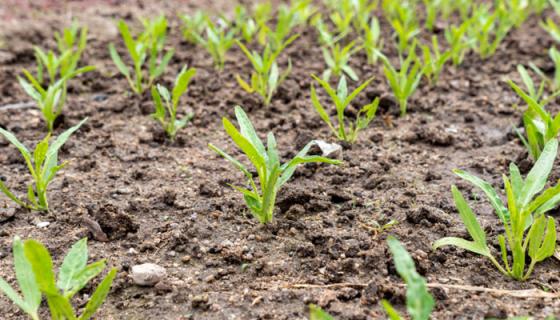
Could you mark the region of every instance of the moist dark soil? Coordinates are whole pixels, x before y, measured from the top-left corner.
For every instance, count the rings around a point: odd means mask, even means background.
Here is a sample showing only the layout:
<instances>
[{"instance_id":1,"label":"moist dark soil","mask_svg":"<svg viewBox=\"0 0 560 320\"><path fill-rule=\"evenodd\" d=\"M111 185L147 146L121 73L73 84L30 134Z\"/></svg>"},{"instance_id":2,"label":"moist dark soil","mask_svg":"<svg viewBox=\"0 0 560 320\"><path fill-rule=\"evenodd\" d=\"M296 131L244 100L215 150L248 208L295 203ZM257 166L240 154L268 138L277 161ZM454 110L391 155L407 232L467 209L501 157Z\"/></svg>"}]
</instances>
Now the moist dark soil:
<instances>
[{"instance_id":1,"label":"moist dark soil","mask_svg":"<svg viewBox=\"0 0 560 320\"><path fill-rule=\"evenodd\" d=\"M251 217L240 195L227 184L244 182L242 174L206 147L211 142L238 156L221 126L221 117L233 118L233 106L243 105L261 136L274 131L284 160L294 155L306 143L314 138L335 142L310 103L310 73L320 74L325 69L314 31L300 29L302 36L281 55L281 67L291 58L294 70L267 108L257 98L242 91L235 80L235 74L250 75L251 67L239 48L230 50L224 71L216 71L207 52L183 41L177 13L192 13L197 8L231 14L234 1L170 1L157 5L147 1L41 2L26 6L17 1L4 1L0 6L2 21L0 56L0 125L15 133L27 146L34 146L45 134L45 124L15 80L23 68L34 68L33 45L53 48L52 34L75 18L90 27L89 43L82 62L99 68L72 81L64 115L55 135L88 116L88 122L65 145L59 157L71 162L50 186L51 213L43 214L17 208L4 197L0 197L0 276L14 283L11 246L14 235L41 240L59 263L67 249L78 239L88 236L91 259L105 259L119 270L118 279L96 319L306 319L310 302L320 305L338 319L383 319L380 299L387 299L404 313L405 289L394 268L385 240L389 234L398 238L411 253L421 274L431 283L444 285L430 290L436 301L433 319L477 319L529 315L539 318L560 314L560 298L513 297L510 291L530 289L558 292L560 285L560 261L551 258L538 265L528 282L518 282L505 277L480 256L450 247L433 252L431 242L445 236L468 237L451 198L450 189L454 183L464 192L495 247L502 227L482 193L454 176L451 169L462 168L480 176L501 189L501 175L514 160L526 173L532 163L512 128L520 125L522 110L514 107L519 101L503 79L519 80L515 65L533 63L552 72L547 52L553 41L538 25L539 18L531 17L523 27L510 33L495 55L485 61L471 53L460 67L447 66L438 84L431 87L424 81L409 103L409 114L401 119L380 67L368 65L364 54L356 54L351 63L362 80L375 75L375 80L357 100L356 108L379 96L382 102L378 118L360 134L358 141L342 150L343 166L303 165L280 193L274 223L264 226ZM184 64L197 68L197 74L181 106L182 112L193 111L196 116L172 144L164 139L160 127L148 115L154 108L148 96L135 97L110 60L107 47L111 41L124 53L114 22L120 18L139 27L138 18L165 12L172 22L168 44L177 50L162 82L169 85ZM1 178L22 196L30 179L18 151L3 140L0 145ZM166 267L167 277L153 288L136 287L129 276L131 266L148 262ZM0 301L1 319L27 318L3 296ZM449 288L445 285L462 285L506 290L505 294ZM94 288L90 284L74 301L81 307ZM398 221L391 229L377 233L374 225ZM391 43L389 25L382 23L386 43ZM396 59L396 49L387 45L386 55ZM560 178L560 169L555 168L550 181ZM47 227L37 227L38 222L51 222ZM560 223L557 209L551 215Z\"/></svg>"}]
</instances>

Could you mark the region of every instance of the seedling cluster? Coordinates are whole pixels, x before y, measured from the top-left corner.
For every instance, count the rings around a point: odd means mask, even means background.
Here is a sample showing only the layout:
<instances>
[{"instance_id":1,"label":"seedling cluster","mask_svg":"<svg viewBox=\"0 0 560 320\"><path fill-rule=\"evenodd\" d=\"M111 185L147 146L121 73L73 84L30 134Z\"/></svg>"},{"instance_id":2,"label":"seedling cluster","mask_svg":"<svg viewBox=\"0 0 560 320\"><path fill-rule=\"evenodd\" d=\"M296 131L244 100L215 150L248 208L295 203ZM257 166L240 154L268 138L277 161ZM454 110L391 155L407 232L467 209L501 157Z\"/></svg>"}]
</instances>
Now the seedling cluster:
<instances>
[{"instance_id":1,"label":"seedling cluster","mask_svg":"<svg viewBox=\"0 0 560 320\"><path fill-rule=\"evenodd\" d=\"M115 23L121 37L108 46L114 74L120 73L132 91L126 98L140 102L150 93L154 111L151 116L173 143L195 114L183 112L190 85L197 85L197 69L219 75L226 70L236 70L233 85L258 96L261 101L245 108L233 107L237 126L224 115L222 122L225 133L241 153L228 152L208 142L209 149L229 162L244 175L245 184L229 185L241 194L249 213L261 224L273 224L277 213L276 202L282 188L288 189L297 168L310 169L304 165L313 162L321 171L330 165L345 165L344 161L312 152L327 130L345 145L363 146L359 133L367 130L381 111L382 94L395 99L385 99L383 108L398 108L402 118L417 108L413 97L420 87L425 92L438 88L441 77L448 77L448 68L460 68L468 60L479 62L493 57L511 32L522 25L531 14L540 15L550 5L560 14L560 2L539 0L458 1L436 0L414 1L325 0L321 7L310 0L294 0L274 8L270 2L248 7L237 5L232 15L214 15L201 11L180 16L183 45L202 48L212 61L212 69L193 60L188 68L182 60L177 70L170 70L180 58L174 56L176 49L166 40L172 32L168 18L163 15L128 25L123 19ZM522 128L514 128L534 165L524 178L514 162L509 165L509 175L503 174L503 192L502 197L490 183L466 171L454 169L456 175L484 193L502 226L495 249L487 240L487 234L462 192L455 186L450 187L453 201L470 238L444 237L431 244L434 250L452 245L484 257L503 275L519 281L531 279L537 265L558 253L555 219L546 215L560 204L560 184L547 185L558 150L560 114L553 115L547 108L560 93L560 51L553 45L547 52L554 68L553 74L529 62L517 67L520 80L505 79L520 102L515 107L523 109ZM87 118L64 131L55 126L68 97L68 84L96 67L80 65L87 47L88 28L75 22L55 35L56 50L34 49L37 67L17 78L24 92L36 102L47 125L46 133L31 152L11 131L0 127L0 133L23 157L31 182L25 187L13 187L0 179L0 191L18 206L33 211L50 212L48 187L69 161L59 163L59 150L86 123ZM34 240L23 241L16 236L13 243L14 268L21 295L0 278L0 291L32 319L38 319L42 298L46 299L52 319L90 319L108 295L117 271L113 268L92 293L79 316L74 310L70 299L106 268L105 260L88 264L86 239L78 241L70 250L56 275L51 256L45 246ZM308 80L305 84L293 82L310 94L298 98L314 109L317 122L324 122L323 129L300 150L286 155L279 151L275 135L269 131L264 142L259 135L262 125L252 123L246 110L264 109L272 114L282 102L277 94L294 72L301 73L292 59L307 55L317 60L317 69L303 71ZM425 280L416 270L413 259L400 242L390 236L387 241L398 274L406 284L406 309L411 319L428 320L436 304ZM559 43L560 27L548 17L540 25ZM317 37L315 45L295 53L294 45L309 33ZM380 304L390 319L404 319L389 301L382 300ZM310 319L335 319L319 307L310 305ZM246 61L232 61L228 55L235 50L247 57ZM376 81L369 73L377 69L384 79ZM389 34L383 33L381 26L389 26ZM173 84L166 75L175 76Z\"/></svg>"}]
</instances>

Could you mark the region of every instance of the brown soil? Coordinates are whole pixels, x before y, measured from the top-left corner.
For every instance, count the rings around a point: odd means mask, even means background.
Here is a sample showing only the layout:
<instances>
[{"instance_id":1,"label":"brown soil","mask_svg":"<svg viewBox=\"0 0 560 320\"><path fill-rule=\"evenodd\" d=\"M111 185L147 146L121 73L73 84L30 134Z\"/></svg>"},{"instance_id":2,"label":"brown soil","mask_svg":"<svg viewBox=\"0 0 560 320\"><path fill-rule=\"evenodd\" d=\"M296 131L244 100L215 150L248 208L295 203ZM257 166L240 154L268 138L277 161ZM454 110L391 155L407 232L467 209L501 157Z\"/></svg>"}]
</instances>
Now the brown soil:
<instances>
[{"instance_id":1,"label":"brown soil","mask_svg":"<svg viewBox=\"0 0 560 320\"><path fill-rule=\"evenodd\" d=\"M58 260L77 239L88 236L91 259L105 258L120 271L112 292L96 319L305 319L309 302L319 304L339 319L385 319L379 303L383 297L404 311L404 289L396 273L384 239L389 233L399 238L413 255L420 273L433 283L468 285L511 290L532 289L556 290L560 287L559 260L549 259L537 266L533 276L524 283L505 278L483 258L452 247L433 252L430 243L444 236L467 236L450 196L450 185L457 184L466 195L492 240L501 230L498 220L481 193L452 175L451 168L464 168L500 186L501 175L512 160L527 170L531 165L511 126L520 124L521 112L512 107L518 100L503 79L519 79L514 66L531 62L550 69L547 50L553 43L534 17L508 37L495 56L484 61L471 54L460 68L447 67L435 88L423 83L412 99L408 117L400 118L379 66L367 66L365 57L358 53L351 63L362 79L375 75L376 79L358 100L360 104L382 95L382 112L355 144L344 149L342 166L309 165L302 167L280 193L275 223L263 227L250 217L240 195L226 184L243 181L242 175L206 147L209 141L234 152L221 126L221 116L233 117L233 105L245 107L261 135L272 130L286 159L311 139L333 139L311 106L309 97L310 73L321 73L324 67L314 31L307 30L281 57L282 66L290 55L295 70L267 109L257 99L240 90L233 75L250 73L250 66L239 49L231 49L224 72L215 71L206 52L182 41L176 12L191 12L198 7L231 13L231 1L168 1L159 8L147 1L111 1L59 3L45 0L45 5L0 8L3 23L0 53L0 106L29 101L15 81L22 68L34 66L32 45L53 46L51 35L74 16L90 27L90 41L83 63L96 65L98 70L74 80L59 132L87 116L90 120L64 147L60 158L73 161L50 187L51 215L10 208L0 210L0 275L13 283L11 248L13 235L41 240ZM149 98L132 97L126 81L116 71L108 55L108 42L120 43L114 23L118 17L137 23L134 18L163 11L173 20L168 44L177 50L163 82L169 84L184 63L199 69L183 106L197 114L173 145L163 141L159 126L146 115L153 109ZM522 298L452 289L431 289L437 302L433 319L476 319L522 315L560 315L560 299ZM16 134L26 145L34 145L46 133L44 124L35 108L0 108L0 124ZM21 194L29 178L18 152L4 141L0 146L1 177ZM139 288L127 277L131 266L146 262L158 263L167 269L168 277L154 288ZM26 319L4 296L0 300L3 319ZM382 224L394 219L399 223L387 233L374 234L366 226L376 221ZM97 221L107 237L91 235L88 219ZM79 306L91 291L89 286L76 302ZM52 222L45 229L35 226L40 221ZM296 288L294 284L314 284L318 287ZM554 170L551 180L560 178L560 170ZM1 207L13 206L2 196ZM389 25L383 24L386 40L389 36ZM388 54L395 58L393 47Z\"/></svg>"}]
</instances>

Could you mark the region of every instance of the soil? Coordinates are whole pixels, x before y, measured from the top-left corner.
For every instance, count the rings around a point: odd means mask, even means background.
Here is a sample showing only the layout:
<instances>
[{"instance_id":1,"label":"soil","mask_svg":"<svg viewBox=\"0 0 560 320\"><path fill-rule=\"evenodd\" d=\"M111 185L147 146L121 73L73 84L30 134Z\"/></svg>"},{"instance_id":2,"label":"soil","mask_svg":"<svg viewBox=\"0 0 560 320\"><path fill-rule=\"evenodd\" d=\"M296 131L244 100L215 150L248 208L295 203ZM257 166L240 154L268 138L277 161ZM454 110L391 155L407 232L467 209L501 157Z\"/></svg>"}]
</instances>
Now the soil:
<instances>
[{"instance_id":1,"label":"soil","mask_svg":"<svg viewBox=\"0 0 560 320\"><path fill-rule=\"evenodd\" d=\"M50 186L51 213L43 214L16 208L4 197L0 197L0 276L14 284L11 244L14 235L41 240L59 263L67 249L80 238L88 237L91 260L104 259L119 269L118 279L96 319L307 319L308 303L318 304L338 319L385 319L379 300L387 299L404 313L405 289L395 270L385 240L388 235L395 235L411 253L421 274L431 283L475 286L508 290L538 289L557 293L560 287L560 261L551 258L539 264L529 281L520 282L504 277L484 258L452 247L431 251L431 242L445 236L468 236L451 199L450 188L455 183L467 197L495 248L502 227L483 195L451 173L455 167L471 171L501 188L501 175L513 160L526 172L532 166L512 127L520 124L522 110L512 107L519 101L503 79L519 80L515 65L532 63L553 72L546 50L554 43L538 24L538 17L531 17L522 28L512 31L493 57L483 60L471 53L459 68L448 66L435 87L423 82L409 104L409 114L401 119L379 65L367 65L365 56L357 53L351 64L363 80L373 75L376 79L355 103L357 107L380 95L382 99L380 114L352 146L344 146L342 166L310 165L302 166L280 193L274 222L263 227L249 215L241 196L226 184L244 182L241 174L206 147L209 141L237 155L220 125L223 116L233 119L233 106L243 105L261 135L274 131L284 160L294 155L310 139L334 140L312 107L309 96L311 73L320 74L324 67L314 30L309 29L280 57L282 67L290 56L294 70L268 107L262 106L257 98L242 91L235 81L235 74L249 75L251 67L239 48L230 50L224 72L215 71L208 53L183 41L177 12L193 12L196 8L231 13L234 1L167 1L163 4L132 0L72 2L41 1L25 6L7 1L0 9L3 24L0 37L0 125L15 133L26 145L33 146L46 134L39 112L25 105L29 100L15 80L23 68L34 67L33 46L53 47L52 34L75 17L89 26L91 36L82 62L99 68L72 81L64 116L55 135L88 116L88 122L64 147L59 157L72 161ZM164 12L172 21L168 45L177 48L169 70L161 81L169 85L184 63L199 70L180 108L196 113L192 122L180 133L175 144L162 139L161 127L148 116L153 107L148 96L135 97L112 63L107 48L109 41L124 50L114 26L118 17L139 26L138 17ZM524 297L443 287L430 289L436 300L433 319L475 319L530 315L540 318L560 314L560 299ZM17 150L2 140L0 146L1 178L21 195L30 178ZM153 288L136 287L128 275L132 265L152 262L167 268L167 277ZM0 303L3 319L27 319L2 296ZM76 307L83 305L94 287L90 285L75 298ZM390 230L378 233L373 226L398 221ZM390 27L383 21L384 36L389 44ZM386 54L395 59L397 51L389 45ZM550 181L560 178L560 169L555 167ZM39 228L37 222L51 222L47 227ZM551 215L560 223L557 209Z\"/></svg>"}]
</instances>

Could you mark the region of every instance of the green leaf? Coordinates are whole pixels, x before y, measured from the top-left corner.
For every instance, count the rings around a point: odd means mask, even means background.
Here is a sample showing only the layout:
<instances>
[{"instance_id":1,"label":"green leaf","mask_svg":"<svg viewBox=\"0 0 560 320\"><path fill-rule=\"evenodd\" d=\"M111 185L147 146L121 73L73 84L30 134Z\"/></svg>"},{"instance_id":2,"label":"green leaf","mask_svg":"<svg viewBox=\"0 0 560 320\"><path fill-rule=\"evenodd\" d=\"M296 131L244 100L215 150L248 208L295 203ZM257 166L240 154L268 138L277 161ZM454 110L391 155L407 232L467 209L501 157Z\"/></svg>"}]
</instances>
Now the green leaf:
<instances>
[{"instance_id":1,"label":"green leaf","mask_svg":"<svg viewBox=\"0 0 560 320\"><path fill-rule=\"evenodd\" d=\"M485 193L492 206L496 212L498 216L503 223L507 223L509 220L509 213L507 209L498 195L491 185L487 182L463 170L456 169L452 171L455 173L455 174L479 188Z\"/></svg>"},{"instance_id":2,"label":"green leaf","mask_svg":"<svg viewBox=\"0 0 560 320\"><path fill-rule=\"evenodd\" d=\"M26 308L26 312L32 314L36 314L41 301L41 293L35 279L35 276L31 265L25 256L23 243L20 238L15 236L13 246L14 264L16 276L20 289L24 297Z\"/></svg>"},{"instance_id":3,"label":"green leaf","mask_svg":"<svg viewBox=\"0 0 560 320\"><path fill-rule=\"evenodd\" d=\"M530 241L529 244L529 254L532 260L539 262L553 255L555 251L556 245L556 230L554 218L549 217L546 223L545 222L546 217L542 216L535 221L535 225L538 222L543 225L535 228L537 230L533 233L529 232ZM546 234L544 227L545 223L546 225ZM539 219L543 219L541 223ZM531 232L533 229L531 227Z\"/></svg>"},{"instance_id":4,"label":"green leaf","mask_svg":"<svg viewBox=\"0 0 560 320\"><path fill-rule=\"evenodd\" d=\"M172 102L174 106L177 106L180 98L187 90L189 84L191 80L196 74L196 69L190 68L182 71L178 76L176 80L175 85L172 92Z\"/></svg>"},{"instance_id":5,"label":"green leaf","mask_svg":"<svg viewBox=\"0 0 560 320\"><path fill-rule=\"evenodd\" d=\"M42 292L49 296L56 296L58 293L55 283L55 277L54 275L52 259L47 249L42 244L35 240L31 239L24 242L24 252L27 259L31 265L33 272L36 276L36 280L39 287ZM42 275L39 277L36 275Z\"/></svg>"},{"instance_id":6,"label":"green leaf","mask_svg":"<svg viewBox=\"0 0 560 320\"><path fill-rule=\"evenodd\" d=\"M384 309L388 316L390 320L402 320L402 318L399 313L395 310L387 300L384 299L381 301Z\"/></svg>"},{"instance_id":7,"label":"green leaf","mask_svg":"<svg viewBox=\"0 0 560 320\"><path fill-rule=\"evenodd\" d=\"M23 207L27 208L28 206L10 191L6 185L0 179L0 191L17 204Z\"/></svg>"},{"instance_id":8,"label":"green leaf","mask_svg":"<svg viewBox=\"0 0 560 320\"><path fill-rule=\"evenodd\" d=\"M95 291L86 305L83 313L78 320L87 320L91 318L100 307L103 303L109 293L112 284L115 277L117 273L117 269L113 268L99 285Z\"/></svg>"},{"instance_id":9,"label":"green leaf","mask_svg":"<svg viewBox=\"0 0 560 320\"><path fill-rule=\"evenodd\" d=\"M545 185L557 154L558 144L558 140L553 139L546 144L540 156L526 177L524 186L522 188L519 200L519 206L524 209L529 203L535 194L541 191Z\"/></svg>"},{"instance_id":10,"label":"green leaf","mask_svg":"<svg viewBox=\"0 0 560 320\"><path fill-rule=\"evenodd\" d=\"M409 254L399 241L392 237L388 237L388 241L389 247L392 253L396 269L407 285L407 309L413 320L428 320L435 303L427 288L425 279L417 273L413 260Z\"/></svg>"},{"instance_id":11,"label":"green leaf","mask_svg":"<svg viewBox=\"0 0 560 320\"><path fill-rule=\"evenodd\" d=\"M64 293L65 297L70 298L84 287L86 286L88 282L99 274L105 269L106 265L105 260L101 260L88 265L76 274L72 275L70 286L70 291Z\"/></svg>"},{"instance_id":12,"label":"green leaf","mask_svg":"<svg viewBox=\"0 0 560 320\"><path fill-rule=\"evenodd\" d=\"M88 258L87 242L87 238L84 238L74 244L64 259L59 271L58 280L57 285L59 289L63 291L65 295L73 289L74 283L74 278L86 267Z\"/></svg>"},{"instance_id":13,"label":"green leaf","mask_svg":"<svg viewBox=\"0 0 560 320\"><path fill-rule=\"evenodd\" d=\"M208 146L209 148L233 164L249 178L252 178L252 174L246 169L246 167L234 158L228 154L217 147L210 143Z\"/></svg>"},{"instance_id":14,"label":"green leaf","mask_svg":"<svg viewBox=\"0 0 560 320\"><path fill-rule=\"evenodd\" d=\"M336 133L336 130L333 125L328 114L321 104L317 96L315 87L312 83L311 90L311 97L312 103L315 109L321 118L329 127L332 131Z\"/></svg>"},{"instance_id":15,"label":"green leaf","mask_svg":"<svg viewBox=\"0 0 560 320\"><path fill-rule=\"evenodd\" d=\"M76 125L70 128L57 137L54 142L49 148L45 158L45 163L49 163L50 159L56 159L58 154L59 149L64 145L71 135L81 127L88 119L89 118L85 118Z\"/></svg>"},{"instance_id":16,"label":"green leaf","mask_svg":"<svg viewBox=\"0 0 560 320\"><path fill-rule=\"evenodd\" d=\"M464 224L474 241L468 241L463 239L452 237L443 238L434 242L433 247L435 249L447 245L454 245L469 251L474 252L489 257L491 254L486 242L486 236L476 219L476 217L466 202L459 190L454 186L452 186L452 192L455 203Z\"/></svg>"},{"instance_id":17,"label":"green leaf","mask_svg":"<svg viewBox=\"0 0 560 320\"><path fill-rule=\"evenodd\" d=\"M111 44L113 43L109 44L109 49L110 55L119 72L127 77L130 77L130 73L128 67L125 65L120 56L116 50L113 44Z\"/></svg>"}]
</instances>

